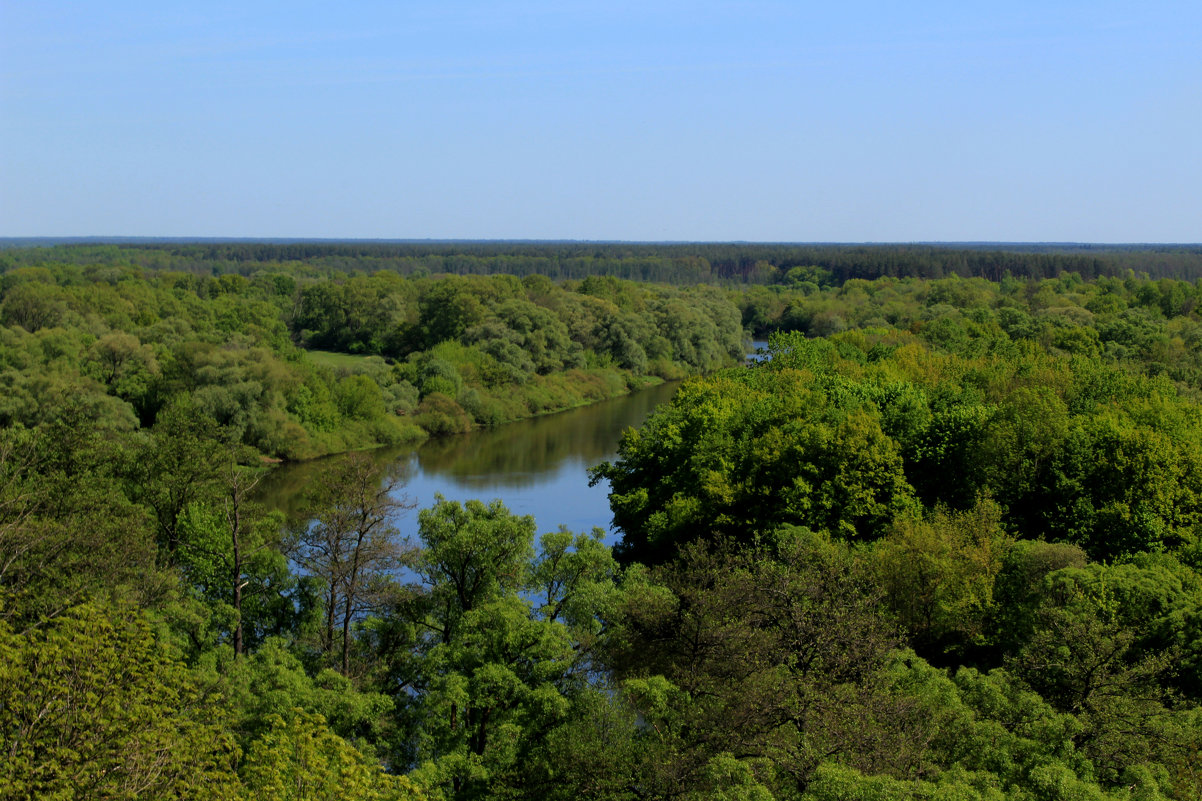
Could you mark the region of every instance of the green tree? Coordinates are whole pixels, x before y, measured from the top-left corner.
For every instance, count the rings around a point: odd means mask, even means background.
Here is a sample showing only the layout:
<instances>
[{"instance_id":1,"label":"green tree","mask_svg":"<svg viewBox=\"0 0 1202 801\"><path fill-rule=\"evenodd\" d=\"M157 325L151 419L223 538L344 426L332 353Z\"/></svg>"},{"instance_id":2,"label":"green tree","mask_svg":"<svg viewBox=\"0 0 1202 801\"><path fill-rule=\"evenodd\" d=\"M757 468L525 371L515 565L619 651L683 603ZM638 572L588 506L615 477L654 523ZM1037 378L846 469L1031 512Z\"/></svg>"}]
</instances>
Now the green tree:
<instances>
[{"instance_id":1,"label":"green tree","mask_svg":"<svg viewBox=\"0 0 1202 801\"><path fill-rule=\"evenodd\" d=\"M238 789L234 768L239 753L230 736L221 729L222 711L192 685L182 667L169 659L154 640L144 619L133 611L84 604L59 616L52 624L23 636L15 635L0 619L0 753L0 798L111 799L234 799Z\"/></svg>"},{"instance_id":2,"label":"green tree","mask_svg":"<svg viewBox=\"0 0 1202 801\"><path fill-rule=\"evenodd\" d=\"M459 504L440 498L436 506L419 514L419 533L424 547L414 566L427 591L414 607L420 632L413 690L418 732L419 781L443 788L454 798L490 797L506 788L518 797L540 777L534 766L550 732L567 721L575 697L586 691L583 656L577 649L568 622L577 632L592 633L613 561L594 547L596 538L574 538L564 533L544 537L541 557L534 556L534 519L511 516L500 502ZM545 592L537 607L526 593Z\"/></svg>"},{"instance_id":3,"label":"green tree","mask_svg":"<svg viewBox=\"0 0 1202 801\"><path fill-rule=\"evenodd\" d=\"M160 415L151 439L133 462L131 468L131 495L152 510L157 529L157 538L167 563L177 563L181 537L180 522L182 513L192 503L210 498L216 491L216 484L222 465L231 462L229 448L223 444L215 427L185 401L168 407Z\"/></svg>"},{"instance_id":4,"label":"green tree","mask_svg":"<svg viewBox=\"0 0 1202 801\"><path fill-rule=\"evenodd\" d=\"M1139 630L1123 620L1121 605L1105 579L1091 586L1071 569L1051 574L1045 581L1047 589L1044 604L1039 611L1035 631L1019 653L1006 663L1011 671L1059 710L1072 713L1082 722L1082 730L1073 738L1077 746L1093 761L1103 781L1116 783L1127 766L1164 761L1175 762L1187 759L1196 785L1198 744L1202 741L1202 731L1194 714L1174 711L1167 680L1179 655L1173 647L1155 650L1139 648Z\"/></svg>"},{"instance_id":5,"label":"green tree","mask_svg":"<svg viewBox=\"0 0 1202 801\"><path fill-rule=\"evenodd\" d=\"M913 491L905 477L899 445L882 431L879 411L845 394L837 383L816 386L810 375L793 370L740 369L685 383L669 405L657 411L640 430L625 433L619 446L619 460L592 469L592 482L608 479L615 524L623 530L622 558L657 562L668 558L677 544L710 532L744 537L780 524L803 525L853 539L872 539L881 535L896 514L913 507Z\"/></svg>"},{"instance_id":6,"label":"green tree","mask_svg":"<svg viewBox=\"0 0 1202 801\"><path fill-rule=\"evenodd\" d=\"M991 638L1004 653L1015 653L1034 631L1037 610L1043 599L1044 579L1049 574L1064 568L1083 568L1087 561L1085 553L1076 545L1028 540L1019 540L1014 543L1003 556L1001 569L994 582L993 595L995 603L991 623Z\"/></svg>"},{"instance_id":7,"label":"green tree","mask_svg":"<svg viewBox=\"0 0 1202 801\"><path fill-rule=\"evenodd\" d=\"M923 725L908 701L890 692L883 677L897 639L878 609L879 596L864 568L856 564L847 547L803 529L789 529L758 549L697 542L683 548L679 559L654 571L651 586L631 580L608 640L607 660L645 725L640 732L641 774L655 796L710 789L715 762L733 753L759 782L778 789L803 787L826 754L837 753L851 765L903 774L921 762Z\"/></svg>"},{"instance_id":8,"label":"green tree","mask_svg":"<svg viewBox=\"0 0 1202 801\"><path fill-rule=\"evenodd\" d=\"M273 715L268 719L268 729L252 743L241 771L249 799L269 798L284 801L339 801L346 798L355 801L423 801L429 796L407 777L386 774L348 743L327 729L324 717L295 708L287 716Z\"/></svg>"},{"instance_id":9,"label":"green tree","mask_svg":"<svg viewBox=\"0 0 1202 801\"><path fill-rule=\"evenodd\" d=\"M139 342L136 336L123 333L110 333L97 340L88 350L86 369L106 386L110 392L135 405L145 419L150 410L152 387L160 372L158 363L152 348Z\"/></svg>"},{"instance_id":10,"label":"green tree","mask_svg":"<svg viewBox=\"0 0 1202 801\"><path fill-rule=\"evenodd\" d=\"M16 285L6 290L0 303L0 319L7 325L19 326L31 333L54 326L59 323L66 311L66 306L60 288L37 280Z\"/></svg>"},{"instance_id":11,"label":"green tree","mask_svg":"<svg viewBox=\"0 0 1202 801\"><path fill-rule=\"evenodd\" d=\"M910 635L917 650L939 656L944 649L961 650L983 644L993 607L993 589L1011 541L1002 528L1002 510L994 501L982 498L973 509L960 513L938 508L924 520L900 519L883 539L877 542L872 557L891 606Z\"/></svg>"},{"instance_id":12,"label":"green tree","mask_svg":"<svg viewBox=\"0 0 1202 801\"><path fill-rule=\"evenodd\" d=\"M324 619L318 644L322 653L335 660L344 675L350 675L351 625L380 604L393 585L392 572L399 568L404 551L395 522L398 514L414 505L397 492L401 480L395 475L382 476L371 459L361 454L354 454L342 460L314 499L315 523L296 534L291 550L298 564L322 585Z\"/></svg>"},{"instance_id":13,"label":"green tree","mask_svg":"<svg viewBox=\"0 0 1202 801\"><path fill-rule=\"evenodd\" d=\"M266 513L249 499L263 474L229 463L219 478L221 497L211 505L195 502L185 508L181 521L181 567L191 583L199 589L205 602L212 609L225 608L229 610L229 640L238 658L247 650L247 632L251 644L257 643L265 632L275 628L271 618L288 617L291 600L283 596L294 584L281 549L282 515Z\"/></svg>"},{"instance_id":14,"label":"green tree","mask_svg":"<svg viewBox=\"0 0 1202 801\"><path fill-rule=\"evenodd\" d=\"M144 511L130 502L113 470L127 458L119 440L87 420L86 411L76 409L32 430L17 428L0 429L0 592L13 593L0 614L16 627L34 626L95 595L126 594L146 602L160 600L169 592L170 578L155 565L155 550Z\"/></svg>"}]
</instances>

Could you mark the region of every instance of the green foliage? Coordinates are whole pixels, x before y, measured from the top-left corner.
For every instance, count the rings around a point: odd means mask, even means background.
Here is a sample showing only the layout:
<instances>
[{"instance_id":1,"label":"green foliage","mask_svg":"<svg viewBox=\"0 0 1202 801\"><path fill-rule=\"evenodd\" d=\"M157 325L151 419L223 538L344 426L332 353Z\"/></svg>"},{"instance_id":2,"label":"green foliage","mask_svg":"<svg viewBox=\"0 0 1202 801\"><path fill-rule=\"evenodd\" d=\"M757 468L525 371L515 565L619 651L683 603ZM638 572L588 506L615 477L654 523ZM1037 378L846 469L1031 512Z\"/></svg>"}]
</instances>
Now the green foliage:
<instances>
[{"instance_id":1,"label":"green foliage","mask_svg":"<svg viewBox=\"0 0 1202 801\"><path fill-rule=\"evenodd\" d=\"M295 615L293 593L297 584L280 549L283 517L280 513L267 514L247 498L259 478L240 468L230 467L221 478L220 500L192 502L181 511L178 523L180 533L179 566L195 597L202 602L209 615L208 625L217 630L222 641L231 643L237 654L256 646L265 637L291 628Z\"/></svg>"},{"instance_id":2,"label":"green foliage","mask_svg":"<svg viewBox=\"0 0 1202 801\"><path fill-rule=\"evenodd\" d=\"M617 462L596 469L594 480L608 479L625 560L694 559L690 541L764 543L776 526L803 524L848 542L871 541L859 550L913 646L942 665L973 664L991 672L958 671L952 681L913 657L874 702L897 711L888 725L862 712L861 724L882 739L891 726L910 725L905 745L874 761L845 746L806 793L841 798L1194 798L1197 790L1197 577L1199 412L1191 386L1164 378L1169 332L1147 312L1124 318L1144 332L1121 340L1084 307L1100 288L1070 279L997 288L988 284L856 282L791 301L801 327L814 336L822 316L868 327L817 339L777 335L769 363L689 381L672 402L622 441ZM673 707L695 711L723 692L682 680L712 647L677 600L642 591L643 619L673 621L643 636L616 669L650 671L629 687L640 713L660 738L665 785L700 776L705 757L686 758L692 733L722 731L719 742L742 742L754 719L723 708L742 728L732 735L719 723L670 713ZM1117 290L1145 308L1185 315L1185 304L1133 281ZM693 574L686 584L710 603L718 603L722 582ZM677 630L686 642L668 658L656 656ZM791 307L759 297L759 309L777 308L783 325ZM1095 303L1099 314L1124 314L1122 303ZM728 684L744 681L747 671L721 672ZM768 772L755 779L780 795ZM772 584L762 579L746 594L763 593ZM906 293L925 306L907 306ZM755 653L746 641L736 651Z\"/></svg>"},{"instance_id":3,"label":"green foliage","mask_svg":"<svg viewBox=\"0 0 1202 801\"><path fill-rule=\"evenodd\" d=\"M218 268L201 275L163 270L161 260L148 270L132 270L125 261L101 269L67 264L15 268L0 284L0 423L38 424L44 399L55 393L83 406L115 428L151 428L162 410L177 404L221 428L229 440L251 445L270 457L302 458L500 423L598 399L569 372L586 368L605 371L610 396L625 391L651 372L673 378L733 363L742 353L742 330L735 305L726 293L706 288L655 288L612 280L599 298L545 281L525 285L512 276L403 278L394 273L320 275L298 264L277 264L245 276ZM414 413L420 398L444 394L471 415L427 412L417 423L396 419Z\"/></svg>"},{"instance_id":4,"label":"green foliage","mask_svg":"<svg viewBox=\"0 0 1202 801\"><path fill-rule=\"evenodd\" d=\"M382 416L385 410L380 386L365 375L353 375L340 380L335 389L335 402L341 415L345 418L354 420L358 419L369 420Z\"/></svg>"},{"instance_id":5,"label":"green foliage","mask_svg":"<svg viewBox=\"0 0 1202 801\"><path fill-rule=\"evenodd\" d=\"M335 801L339 799L355 799L359 801L422 801L428 796L407 777L387 775L346 742L328 731L323 717L295 709L286 718L274 714L267 720L269 728L251 744L242 771L248 798L269 798L287 801Z\"/></svg>"},{"instance_id":6,"label":"green foliage","mask_svg":"<svg viewBox=\"0 0 1202 801\"><path fill-rule=\"evenodd\" d=\"M562 526L557 532L547 533L540 537L538 557L533 566L528 584L538 592L535 598L541 604L537 611L542 619L553 622L561 621L568 627L576 641L587 644L601 633L604 618L610 617L615 599L614 586L619 571L610 549L603 541L605 532L598 527L588 534L574 534Z\"/></svg>"},{"instance_id":7,"label":"green foliage","mask_svg":"<svg viewBox=\"0 0 1202 801\"><path fill-rule=\"evenodd\" d=\"M1186 572L1190 579L1189 600L1183 599L1179 576L1160 566L1138 569L1093 567L1067 568L1046 576L1044 601L1037 613L1034 632L1008 664L1011 670L1053 705L1078 717L1084 728L1078 740L1104 780L1115 783L1127 766L1163 760L1177 762L1181 755L1195 752L1202 732L1195 714L1174 708L1170 684L1178 654L1174 643L1155 643L1155 622L1147 617L1175 604L1197 602L1197 577Z\"/></svg>"},{"instance_id":8,"label":"green foliage","mask_svg":"<svg viewBox=\"0 0 1202 801\"><path fill-rule=\"evenodd\" d=\"M875 545L873 559L893 609L918 650L960 649L984 642L989 617L994 607L993 590L1010 543L1001 526L1001 509L989 499L982 499L970 510L960 513L937 509L924 520L900 519L886 536Z\"/></svg>"},{"instance_id":9,"label":"green foliage","mask_svg":"<svg viewBox=\"0 0 1202 801\"><path fill-rule=\"evenodd\" d=\"M4 253L0 280L0 796L19 798L636 798L1190 801L1199 797L1202 678L1202 322L1197 284L1125 273L1147 253L995 253L979 250L693 246L388 246L230 245L167 249L103 247ZM401 547L374 468L324 476L334 495L293 531L292 562L281 553L280 523L249 501L259 456L298 458L492 425L612 396L655 380L698 374L593 476L610 481L624 570L597 532L543 534L498 504L439 502L419 517L420 548ZM743 355L743 329L775 335L767 364L714 373ZM1197 253L1156 253L1157 271L1181 274ZM697 283L717 276L762 283L741 294ZM627 277L676 279L686 287L635 285Z\"/></svg>"},{"instance_id":10,"label":"green foliage","mask_svg":"<svg viewBox=\"0 0 1202 801\"><path fill-rule=\"evenodd\" d=\"M575 537L565 532L544 537L541 555L535 559L533 519L511 516L500 502L459 504L439 498L437 505L419 515L419 534L424 547L414 566L427 590L414 604L419 629L416 694L411 700L418 723L417 778L455 798L489 797L501 788L526 788L546 775L529 767L539 763L543 740L569 723L574 701L587 693L579 651L574 647L573 630L596 635L596 618L611 587L612 560L596 546L596 537ZM543 602L537 609L524 593L544 591Z\"/></svg>"},{"instance_id":11,"label":"green foliage","mask_svg":"<svg viewBox=\"0 0 1202 801\"><path fill-rule=\"evenodd\" d=\"M993 639L1004 651L1013 652L1029 637L1035 627L1035 611L1043 597L1044 580L1047 575L1063 568L1083 568L1087 561L1084 552L1075 545L1026 540L1018 540L1004 555L1001 568L994 582L993 593L996 604L993 614Z\"/></svg>"},{"instance_id":12,"label":"green foliage","mask_svg":"<svg viewBox=\"0 0 1202 801\"><path fill-rule=\"evenodd\" d=\"M950 771L942 776L937 782L902 780L886 776L867 776L857 770L835 763L824 763L816 772L815 778L801 797L802 801L1001 801L1008 798L997 787L988 785L988 778L975 776L962 770Z\"/></svg>"},{"instance_id":13,"label":"green foliage","mask_svg":"<svg viewBox=\"0 0 1202 801\"><path fill-rule=\"evenodd\" d=\"M62 411L62 418L32 430L20 428L0 429L0 590L13 593L0 615L10 620L20 631L96 595L129 595L146 603L162 599L171 580L156 566L156 551L145 510L129 501L115 472L127 455L102 429L91 427L77 412Z\"/></svg>"},{"instance_id":14,"label":"green foliage","mask_svg":"<svg viewBox=\"0 0 1202 801\"><path fill-rule=\"evenodd\" d=\"M1193 543L1200 509L1202 434L1198 408L1163 382L1140 379L1095 364L1087 370L1028 346L1008 356L944 354L932 351L901 332L849 332L827 340L807 340L796 335L774 338L772 360L756 368L729 371L687 383L670 405L621 442L618 462L595 469L594 480L609 479L612 504L629 558L663 559L676 541L712 531L736 535L785 523L808 525L851 539L876 539L896 517L925 506L967 509L982 492L991 495L1004 511L1003 528L1081 544L1093 558L1111 558L1148 549L1176 549Z\"/></svg>"},{"instance_id":15,"label":"green foliage","mask_svg":"<svg viewBox=\"0 0 1202 801\"><path fill-rule=\"evenodd\" d=\"M878 538L895 515L912 506L913 491L904 478L902 456L896 444L882 431L880 414L836 385L821 387L803 372L739 370L684 385L668 408L655 414L641 430L626 433L619 447L620 461L593 469L593 481L609 480L615 524L624 531L623 558L657 561L669 556L674 545L709 530L735 535L787 523L827 530L856 540Z\"/></svg>"},{"instance_id":16,"label":"green foliage","mask_svg":"<svg viewBox=\"0 0 1202 801\"><path fill-rule=\"evenodd\" d=\"M405 548L399 540L398 516L414 505L397 492L401 479L394 473L380 474L369 457L355 453L333 464L324 485L311 492L309 515L315 518L296 531L289 548L290 554L319 587L323 616L317 646L325 662L338 665L343 675L351 675L352 625L382 606L396 588L391 574L401 566Z\"/></svg>"},{"instance_id":17,"label":"green foliage","mask_svg":"<svg viewBox=\"0 0 1202 801\"><path fill-rule=\"evenodd\" d=\"M565 801L582 798L598 799L602 801L631 801L638 797L635 783L639 780L643 754L638 739L639 727L634 709L616 698L614 694L600 688L582 688L571 700L571 706L561 723L550 730L522 765L524 797L537 797Z\"/></svg>"},{"instance_id":18,"label":"green foliage","mask_svg":"<svg viewBox=\"0 0 1202 801\"><path fill-rule=\"evenodd\" d=\"M230 659L217 651L203 664L203 670L229 701L234 713L232 725L244 748L272 727L274 718L290 719L297 709L323 718L332 733L347 740L367 743L380 738L387 728L386 715L393 709L393 701L383 694L357 690L347 678L328 668L310 676L299 658L281 638L268 638L246 659Z\"/></svg>"},{"instance_id":19,"label":"green foliage","mask_svg":"<svg viewBox=\"0 0 1202 801\"><path fill-rule=\"evenodd\" d=\"M471 419L467 413L455 400L440 392L433 392L423 399L415 411L415 421L434 436L465 433L471 429Z\"/></svg>"},{"instance_id":20,"label":"green foliage","mask_svg":"<svg viewBox=\"0 0 1202 801\"><path fill-rule=\"evenodd\" d=\"M632 583L618 612L616 630L609 636L606 657L628 699L646 723L638 737L644 776L653 794L714 791L713 773L719 764L734 772L729 755L739 754L738 774L746 792L757 794L756 783L782 791L791 781L804 786L827 753L838 753L853 764L905 772L921 752L921 721L881 682L895 638L879 612L874 589L847 549L805 530L791 530L776 536L773 545L752 550L706 549L699 543L685 547L679 560L656 571L651 579L663 589L652 594L640 581Z\"/></svg>"},{"instance_id":21,"label":"green foliage","mask_svg":"<svg viewBox=\"0 0 1202 801\"><path fill-rule=\"evenodd\" d=\"M54 285L36 281L30 281L17 284L6 290L0 306L0 321L7 325L18 326L31 333L35 333L42 329L53 327L59 323L66 312L66 304L63 299L63 295Z\"/></svg>"},{"instance_id":22,"label":"green foliage","mask_svg":"<svg viewBox=\"0 0 1202 801\"><path fill-rule=\"evenodd\" d=\"M60 799L238 798L233 768L239 753L230 736L222 730L220 711L191 684L185 672L166 657L151 638L148 626L137 613L85 605L71 608L46 627L21 637L0 620L0 742L5 755L0 772L0 797Z\"/></svg>"}]
</instances>

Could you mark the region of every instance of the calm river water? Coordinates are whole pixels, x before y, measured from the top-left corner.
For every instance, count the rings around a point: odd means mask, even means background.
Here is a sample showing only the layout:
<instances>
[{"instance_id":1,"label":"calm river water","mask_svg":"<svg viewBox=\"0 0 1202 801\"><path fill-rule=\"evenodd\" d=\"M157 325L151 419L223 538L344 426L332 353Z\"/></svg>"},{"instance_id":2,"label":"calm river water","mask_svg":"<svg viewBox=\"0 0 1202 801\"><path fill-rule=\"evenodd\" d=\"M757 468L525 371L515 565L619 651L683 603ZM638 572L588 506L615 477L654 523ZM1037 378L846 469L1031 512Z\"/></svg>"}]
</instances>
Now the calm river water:
<instances>
[{"instance_id":1,"label":"calm river water","mask_svg":"<svg viewBox=\"0 0 1202 801\"><path fill-rule=\"evenodd\" d=\"M420 446L376 450L371 453L384 469L398 470L406 478L402 491L419 509L433 506L436 492L452 500L500 498L512 513L534 515L539 533L556 530L562 523L574 531L587 531L597 525L609 531L611 519L605 484L588 487L587 468L613 458L623 430L641 425L658 404L671 400L679 382L668 382L621 398L490 429L428 441ZM305 489L313 482L319 482L335 457L309 462L282 465L263 480L258 495L268 506L282 510L294 518L299 515ZM398 522L403 534L412 534L416 526L416 512L409 512Z\"/></svg>"}]
</instances>

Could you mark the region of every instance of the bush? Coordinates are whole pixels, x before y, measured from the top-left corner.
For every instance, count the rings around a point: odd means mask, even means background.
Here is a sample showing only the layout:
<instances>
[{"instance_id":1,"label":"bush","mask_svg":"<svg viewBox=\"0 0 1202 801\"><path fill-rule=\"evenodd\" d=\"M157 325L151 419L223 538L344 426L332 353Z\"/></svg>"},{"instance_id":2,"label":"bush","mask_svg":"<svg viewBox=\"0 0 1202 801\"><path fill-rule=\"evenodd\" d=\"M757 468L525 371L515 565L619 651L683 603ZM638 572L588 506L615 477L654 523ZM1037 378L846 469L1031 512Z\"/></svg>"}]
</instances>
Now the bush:
<instances>
[{"instance_id":1,"label":"bush","mask_svg":"<svg viewBox=\"0 0 1202 801\"><path fill-rule=\"evenodd\" d=\"M443 393L433 393L424 398L418 407L415 416L416 422L432 436L460 433L464 433L470 430L472 426L471 416L454 400Z\"/></svg>"}]
</instances>

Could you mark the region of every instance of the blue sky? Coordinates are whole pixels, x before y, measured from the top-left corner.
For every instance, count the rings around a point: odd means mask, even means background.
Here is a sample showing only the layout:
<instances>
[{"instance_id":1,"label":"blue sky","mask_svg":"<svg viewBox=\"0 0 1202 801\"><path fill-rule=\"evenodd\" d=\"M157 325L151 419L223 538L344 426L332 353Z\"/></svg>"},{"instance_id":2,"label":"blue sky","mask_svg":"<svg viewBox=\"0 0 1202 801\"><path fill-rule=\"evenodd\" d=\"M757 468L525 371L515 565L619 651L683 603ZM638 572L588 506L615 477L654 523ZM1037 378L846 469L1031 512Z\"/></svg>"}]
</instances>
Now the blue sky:
<instances>
[{"instance_id":1,"label":"blue sky","mask_svg":"<svg viewBox=\"0 0 1202 801\"><path fill-rule=\"evenodd\" d=\"M1202 2L826 2L424 2L76 2L0 0L0 237L76 235L811 241L971 241L1202 242Z\"/></svg>"}]
</instances>

